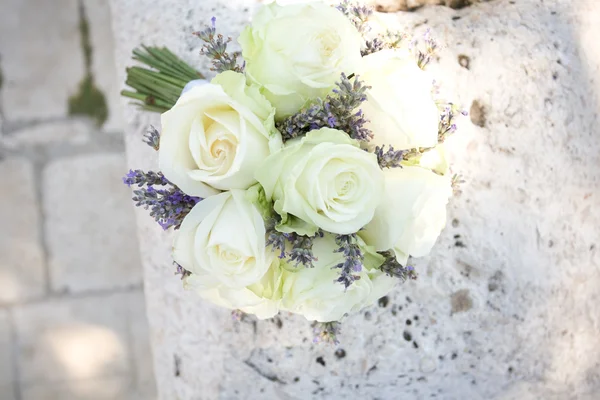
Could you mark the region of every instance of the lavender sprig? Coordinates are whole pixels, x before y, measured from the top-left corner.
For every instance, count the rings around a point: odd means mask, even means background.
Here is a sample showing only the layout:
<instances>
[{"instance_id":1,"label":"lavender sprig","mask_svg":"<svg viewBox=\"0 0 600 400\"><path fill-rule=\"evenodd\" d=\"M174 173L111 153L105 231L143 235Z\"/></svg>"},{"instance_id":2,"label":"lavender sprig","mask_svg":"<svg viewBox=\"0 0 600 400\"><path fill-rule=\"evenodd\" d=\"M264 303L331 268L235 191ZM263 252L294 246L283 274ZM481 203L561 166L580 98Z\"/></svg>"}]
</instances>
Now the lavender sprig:
<instances>
[{"instance_id":1,"label":"lavender sprig","mask_svg":"<svg viewBox=\"0 0 600 400\"><path fill-rule=\"evenodd\" d=\"M448 103L444 108L440 116L440 119L438 127L438 142L443 143L447 137L456 131L457 127L455 123L455 119L459 113L464 116L469 114L465 111L459 109L456 105L452 103Z\"/></svg>"},{"instance_id":2,"label":"lavender sprig","mask_svg":"<svg viewBox=\"0 0 600 400\"><path fill-rule=\"evenodd\" d=\"M369 31L369 29L366 23L369 18L373 13L373 9L371 7L348 1L350 0L343 0L336 8L344 14L354 25L359 32L359 33L363 34Z\"/></svg>"},{"instance_id":3,"label":"lavender sprig","mask_svg":"<svg viewBox=\"0 0 600 400\"><path fill-rule=\"evenodd\" d=\"M201 54L206 55L211 58L213 66L211 70L219 72L230 70L237 72L243 72L241 67L236 63L240 52L227 53L227 44L233 40L229 36L226 40L221 34L216 34L216 17L211 17L211 26L207 26L204 30L194 33L197 36L206 43L202 47Z\"/></svg>"},{"instance_id":4,"label":"lavender sprig","mask_svg":"<svg viewBox=\"0 0 600 400\"><path fill-rule=\"evenodd\" d=\"M295 235L292 241L292 249L290 253L290 257L291 261L295 261L295 266L297 267L301 264L307 268L314 268L313 262L318 260L313 254L312 248L313 246L313 240L315 236L312 237L308 236ZM320 231L316 234L322 237L324 232Z\"/></svg>"},{"instance_id":5,"label":"lavender sprig","mask_svg":"<svg viewBox=\"0 0 600 400\"><path fill-rule=\"evenodd\" d=\"M149 126L148 130L144 136L144 143L148 144L151 147L158 151L159 150L160 138L160 134L157 129L153 126Z\"/></svg>"},{"instance_id":6,"label":"lavender sprig","mask_svg":"<svg viewBox=\"0 0 600 400\"><path fill-rule=\"evenodd\" d=\"M464 180L462 175L458 174L454 174L452 177L451 181L451 185L453 192L453 196L458 196L462 194L462 192L461 185L465 183L466 181Z\"/></svg>"},{"instance_id":7,"label":"lavender sprig","mask_svg":"<svg viewBox=\"0 0 600 400\"><path fill-rule=\"evenodd\" d=\"M405 33L388 31L384 34L378 34L374 39L366 40L365 46L361 51L361 55L364 56L386 49L394 49L400 47L401 42L405 39L406 35Z\"/></svg>"},{"instance_id":8,"label":"lavender sprig","mask_svg":"<svg viewBox=\"0 0 600 400\"><path fill-rule=\"evenodd\" d=\"M174 262L172 263L176 266L176 270L175 275L180 275L181 279L182 280L191 275L191 272L184 269L181 265L176 262Z\"/></svg>"},{"instance_id":9,"label":"lavender sprig","mask_svg":"<svg viewBox=\"0 0 600 400\"><path fill-rule=\"evenodd\" d=\"M410 278L411 279L417 279L417 275L412 266L403 266L398 262L394 253L390 251L379 252L385 259L383 263L379 268L390 277L395 277L401 279L403 282Z\"/></svg>"},{"instance_id":10,"label":"lavender sprig","mask_svg":"<svg viewBox=\"0 0 600 400\"><path fill-rule=\"evenodd\" d=\"M314 337L313 342L318 343L322 342L329 343L336 345L340 344L338 337L341 331L341 322L315 322L313 325L313 329Z\"/></svg>"},{"instance_id":11,"label":"lavender sprig","mask_svg":"<svg viewBox=\"0 0 600 400\"><path fill-rule=\"evenodd\" d=\"M157 190L152 186L148 187L139 189L133 191L134 195L132 199L138 207L143 207L150 210L150 216L154 218L159 224L165 230L171 227L178 229L186 216L197 203L203 199L187 195L178 188L174 186L169 189L161 189Z\"/></svg>"},{"instance_id":12,"label":"lavender sprig","mask_svg":"<svg viewBox=\"0 0 600 400\"><path fill-rule=\"evenodd\" d=\"M313 262L318 260L312 253L313 240L317 235L322 237L323 233L320 229L315 236L305 236L294 233L285 233L277 231L275 227L279 222L278 218L273 217L267 221L266 225L267 237L266 245L271 245L273 250L277 250L280 252L279 257L281 259L288 257L295 263L296 268L301 264L307 268L314 268ZM291 250L286 253L286 246L289 242L291 246Z\"/></svg>"},{"instance_id":13,"label":"lavender sprig","mask_svg":"<svg viewBox=\"0 0 600 400\"><path fill-rule=\"evenodd\" d=\"M165 230L171 227L178 229L184 218L194 206L203 199L197 197L189 196L184 193L177 187L171 183L159 172L135 170L130 170L128 174L123 178L123 182L129 186L136 185L140 188L133 191L134 195L132 199L138 207L143 207L151 210L150 214ZM165 189L157 189L153 186L161 186Z\"/></svg>"},{"instance_id":14,"label":"lavender sprig","mask_svg":"<svg viewBox=\"0 0 600 400\"><path fill-rule=\"evenodd\" d=\"M391 144L387 150L385 150L385 145L380 147L378 145L375 149L375 153L377 157L380 168L393 168L402 167L401 163L403 160L404 150L395 150Z\"/></svg>"},{"instance_id":15,"label":"lavender sprig","mask_svg":"<svg viewBox=\"0 0 600 400\"><path fill-rule=\"evenodd\" d=\"M422 50L417 47L417 40L416 38L412 40L409 46L410 49L416 51L417 62L418 66L422 69L426 69L425 68L435 54L438 49L438 44L431 36L430 29L427 29L423 36L424 41L426 49Z\"/></svg>"},{"instance_id":16,"label":"lavender sprig","mask_svg":"<svg viewBox=\"0 0 600 400\"><path fill-rule=\"evenodd\" d=\"M317 99L314 104L277 124L277 128L282 134L284 140L288 140L305 134L310 131L324 127L335 128L347 132L352 139L367 141L374 136L372 132L364 126L367 121L361 110L357 110L362 102L366 100L366 92L370 87L353 75L347 76L342 73L341 78L333 92L324 99Z\"/></svg>"},{"instance_id":17,"label":"lavender sprig","mask_svg":"<svg viewBox=\"0 0 600 400\"><path fill-rule=\"evenodd\" d=\"M442 144L447 138L457 130L457 126L455 122L456 117L460 114L464 116L468 115L467 111L462 110L456 105L452 103L447 103L444 107L440 115L440 120L438 126L438 144ZM415 148L403 151L403 156L404 160L409 160L412 158L417 157L426 152L433 149L435 147L428 147L426 148Z\"/></svg>"},{"instance_id":18,"label":"lavender sprig","mask_svg":"<svg viewBox=\"0 0 600 400\"><path fill-rule=\"evenodd\" d=\"M145 172L141 170L130 170L123 179L123 183L129 186L136 185L139 187L146 185L150 186L154 185L165 186L171 183L165 178L161 172L156 173L152 171Z\"/></svg>"},{"instance_id":19,"label":"lavender sprig","mask_svg":"<svg viewBox=\"0 0 600 400\"><path fill-rule=\"evenodd\" d=\"M355 281L360 279L360 276L355 274L356 273L362 271L364 256L357 242L357 235L355 234L343 235L336 235L335 241L339 248L335 252L343 253L344 257L344 261L333 267L341 269L340 275L336 281L342 283L346 289Z\"/></svg>"},{"instance_id":20,"label":"lavender sprig","mask_svg":"<svg viewBox=\"0 0 600 400\"><path fill-rule=\"evenodd\" d=\"M279 258L282 259L286 257L286 243L293 241L293 233L291 234L280 232L275 229L276 226L279 222L278 218L272 216L266 223L266 232L267 236L266 245L268 246L272 246L273 251L278 250L280 253Z\"/></svg>"}]
</instances>

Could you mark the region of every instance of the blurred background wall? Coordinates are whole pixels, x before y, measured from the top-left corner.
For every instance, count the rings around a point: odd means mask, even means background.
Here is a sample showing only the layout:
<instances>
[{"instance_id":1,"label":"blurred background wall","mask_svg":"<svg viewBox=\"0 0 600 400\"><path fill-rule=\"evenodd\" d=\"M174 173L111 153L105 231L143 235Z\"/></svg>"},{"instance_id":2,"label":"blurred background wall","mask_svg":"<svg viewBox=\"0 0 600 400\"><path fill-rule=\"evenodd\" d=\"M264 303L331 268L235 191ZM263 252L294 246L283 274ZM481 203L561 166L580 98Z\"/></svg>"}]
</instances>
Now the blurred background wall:
<instances>
[{"instance_id":1,"label":"blurred background wall","mask_svg":"<svg viewBox=\"0 0 600 400\"><path fill-rule=\"evenodd\" d=\"M126 171L122 122L114 60L113 38L109 5L103 0L0 0L0 400L134 399L147 400L155 396L136 229L129 189L120 182Z\"/></svg>"}]
</instances>

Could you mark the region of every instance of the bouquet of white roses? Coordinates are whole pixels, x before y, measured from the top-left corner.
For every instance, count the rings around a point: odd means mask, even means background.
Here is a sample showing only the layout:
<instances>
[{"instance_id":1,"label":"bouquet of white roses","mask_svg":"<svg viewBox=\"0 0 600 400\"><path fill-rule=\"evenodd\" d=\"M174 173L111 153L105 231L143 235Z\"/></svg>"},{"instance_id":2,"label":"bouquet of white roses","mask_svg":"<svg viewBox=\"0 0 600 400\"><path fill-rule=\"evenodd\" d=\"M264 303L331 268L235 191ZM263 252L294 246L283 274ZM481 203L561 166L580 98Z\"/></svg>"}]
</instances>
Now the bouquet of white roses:
<instances>
[{"instance_id":1,"label":"bouquet of white roses","mask_svg":"<svg viewBox=\"0 0 600 400\"><path fill-rule=\"evenodd\" d=\"M437 46L427 35L422 46L414 39L398 32L372 33L368 20L372 10L345 2L335 8L318 2L287 4L272 3L261 8L238 38L242 53L227 53L227 40L216 33L215 22L196 35L205 42L203 53L212 58L216 76L209 82L166 49L152 48L134 51L135 58L154 68L130 67L127 83L137 91L124 91L123 95L143 101L143 108L162 112L160 135L153 127L145 138L158 152L160 172L129 171L124 183L137 186L133 196L138 206L145 206L164 228L176 228L172 255L185 286L217 305L255 315L261 319L273 317L281 310L303 315L308 319L328 324L373 303L400 282L417 276L407 260L428 254L446 223L446 205L453 189L443 145L444 138L456 129L453 121L458 110L451 104L435 103L432 79L423 71Z\"/></svg>"}]
</instances>

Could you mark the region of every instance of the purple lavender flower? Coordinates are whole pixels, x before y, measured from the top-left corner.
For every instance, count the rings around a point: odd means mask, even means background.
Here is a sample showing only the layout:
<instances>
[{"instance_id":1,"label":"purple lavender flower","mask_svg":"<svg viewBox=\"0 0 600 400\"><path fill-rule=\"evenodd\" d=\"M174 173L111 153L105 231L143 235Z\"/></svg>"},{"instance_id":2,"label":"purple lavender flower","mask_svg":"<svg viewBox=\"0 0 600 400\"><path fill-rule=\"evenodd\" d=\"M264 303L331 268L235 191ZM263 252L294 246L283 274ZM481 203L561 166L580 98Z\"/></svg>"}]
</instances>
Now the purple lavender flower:
<instances>
[{"instance_id":1,"label":"purple lavender flower","mask_svg":"<svg viewBox=\"0 0 600 400\"><path fill-rule=\"evenodd\" d=\"M417 275L413 266L403 266L398 262L394 253L390 251L386 251L378 253L385 258L383 264L379 268L385 273L389 276L398 278L402 281L406 281L408 279L417 279Z\"/></svg>"},{"instance_id":2,"label":"purple lavender flower","mask_svg":"<svg viewBox=\"0 0 600 400\"><path fill-rule=\"evenodd\" d=\"M375 153L377 157L379 164L381 168L391 168L402 167L401 162L403 161L404 151L400 150L394 150L393 146L390 145L387 151L385 151L385 145L379 147L378 145L375 149Z\"/></svg>"},{"instance_id":3,"label":"purple lavender flower","mask_svg":"<svg viewBox=\"0 0 600 400\"><path fill-rule=\"evenodd\" d=\"M339 247L335 252L343 253L344 257L344 261L333 267L341 269L340 275L336 281L342 283L346 289L355 281L360 279L360 275L352 274L362 272L364 257L357 240L357 235L355 234L343 235L336 235L336 243Z\"/></svg>"},{"instance_id":4,"label":"purple lavender flower","mask_svg":"<svg viewBox=\"0 0 600 400\"><path fill-rule=\"evenodd\" d=\"M467 114L464 110L460 110L455 104L450 103L445 106L440 115L440 120L438 128L438 142L443 143L447 136L453 133L457 130L457 126L455 120L458 114L465 115Z\"/></svg>"},{"instance_id":5,"label":"purple lavender flower","mask_svg":"<svg viewBox=\"0 0 600 400\"><path fill-rule=\"evenodd\" d=\"M291 261L295 262L295 266L297 267L301 264L307 268L314 268L313 262L318 260L314 256L312 251L313 243L313 237L296 235L292 242L292 249L290 253L290 257Z\"/></svg>"},{"instance_id":6,"label":"purple lavender flower","mask_svg":"<svg viewBox=\"0 0 600 400\"><path fill-rule=\"evenodd\" d=\"M340 81L336 84L337 88L332 90L332 94L323 99L317 99L315 103L305 108L296 114L277 124L277 128L282 134L284 141L303 135L312 130L328 127L341 130L349 134L354 140L369 141L373 136L372 132L364 126L368 121L364 116L361 110L357 110L362 102L366 100L366 92L370 87L365 85L357 76L342 74Z\"/></svg>"},{"instance_id":7,"label":"purple lavender flower","mask_svg":"<svg viewBox=\"0 0 600 400\"><path fill-rule=\"evenodd\" d=\"M341 331L341 323L333 321L335 322L315 322L313 325L313 332L314 334L313 343L318 343L323 342L338 345L340 344L338 337Z\"/></svg>"},{"instance_id":8,"label":"purple lavender flower","mask_svg":"<svg viewBox=\"0 0 600 400\"><path fill-rule=\"evenodd\" d=\"M151 125L148 129L148 130L144 136L144 143L148 144L148 145L156 150L160 149L159 148L160 142L160 134L157 129L152 126Z\"/></svg>"},{"instance_id":9,"label":"purple lavender flower","mask_svg":"<svg viewBox=\"0 0 600 400\"><path fill-rule=\"evenodd\" d=\"M176 266L176 270L175 275L180 275L180 276L182 280L188 276L192 275L190 274L192 273L184 269L181 265L176 262L174 262L172 263Z\"/></svg>"},{"instance_id":10,"label":"purple lavender flower","mask_svg":"<svg viewBox=\"0 0 600 400\"><path fill-rule=\"evenodd\" d=\"M135 170L130 170L122 181L129 186L136 185L139 187L133 191L134 195L132 199L136 202L136 206L140 206L150 210L150 214L164 230L174 226L177 230L185 217L194 206L203 199L193 196L189 196L184 193L177 187L171 183L159 172ZM155 186L161 186L165 189L156 189Z\"/></svg>"},{"instance_id":11,"label":"purple lavender flower","mask_svg":"<svg viewBox=\"0 0 600 400\"><path fill-rule=\"evenodd\" d=\"M312 252L313 240L317 235L323 237L323 232L319 230L316 236L304 236L293 233L285 233L277 231L275 227L279 222L279 218L273 217L266 222L267 239L266 242L267 246L272 246L272 251L280 251L279 258L282 259L288 257L295 263L296 268L301 264L305 267L310 268L314 267L313 261L317 261ZM286 247L292 249L286 253Z\"/></svg>"},{"instance_id":12,"label":"purple lavender flower","mask_svg":"<svg viewBox=\"0 0 600 400\"><path fill-rule=\"evenodd\" d=\"M161 172L156 173L152 171L145 172L141 170L130 170L123 179L123 183L130 187L133 185L138 185L139 188L145 185L157 185L164 186L170 184L166 179Z\"/></svg>"},{"instance_id":13,"label":"purple lavender flower","mask_svg":"<svg viewBox=\"0 0 600 400\"><path fill-rule=\"evenodd\" d=\"M243 72L243 68L237 64L237 59L240 55L239 52L229 53L227 51L228 43L232 40L230 37L226 39L220 34L216 34L216 16L211 18L211 26L206 26L204 30L195 33L201 40L205 42L201 50L201 54L206 55L212 59L212 66L211 70L219 72L230 70L238 72Z\"/></svg>"},{"instance_id":14,"label":"purple lavender flower","mask_svg":"<svg viewBox=\"0 0 600 400\"><path fill-rule=\"evenodd\" d=\"M363 34L369 31L369 29L366 23L368 19L373 13L373 9L370 7L356 3L351 2L348 0L343 0L336 8L344 14L355 26L360 33Z\"/></svg>"}]
</instances>

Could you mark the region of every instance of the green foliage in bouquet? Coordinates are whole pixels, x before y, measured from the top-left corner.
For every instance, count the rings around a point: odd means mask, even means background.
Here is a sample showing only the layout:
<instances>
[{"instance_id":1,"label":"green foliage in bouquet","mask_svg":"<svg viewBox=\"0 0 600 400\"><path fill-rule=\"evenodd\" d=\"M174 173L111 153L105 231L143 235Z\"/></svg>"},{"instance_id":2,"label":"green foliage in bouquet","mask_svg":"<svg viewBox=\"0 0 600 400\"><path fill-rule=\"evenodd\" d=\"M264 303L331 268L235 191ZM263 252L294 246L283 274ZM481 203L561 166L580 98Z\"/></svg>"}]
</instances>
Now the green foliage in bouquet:
<instances>
[{"instance_id":1,"label":"green foliage in bouquet","mask_svg":"<svg viewBox=\"0 0 600 400\"><path fill-rule=\"evenodd\" d=\"M120 95L136 100L136 104L145 110L162 113L173 107L181 94L184 87L189 81L204 78L202 74L190 66L165 47L154 47L143 46L134 49L132 58L148 67L136 66L127 68L126 84L135 90L123 90Z\"/></svg>"}]
</instances>

